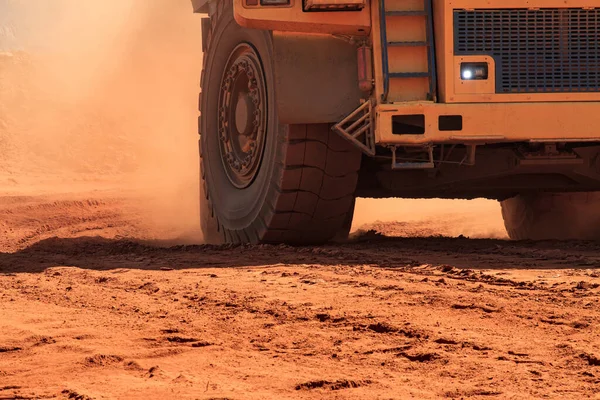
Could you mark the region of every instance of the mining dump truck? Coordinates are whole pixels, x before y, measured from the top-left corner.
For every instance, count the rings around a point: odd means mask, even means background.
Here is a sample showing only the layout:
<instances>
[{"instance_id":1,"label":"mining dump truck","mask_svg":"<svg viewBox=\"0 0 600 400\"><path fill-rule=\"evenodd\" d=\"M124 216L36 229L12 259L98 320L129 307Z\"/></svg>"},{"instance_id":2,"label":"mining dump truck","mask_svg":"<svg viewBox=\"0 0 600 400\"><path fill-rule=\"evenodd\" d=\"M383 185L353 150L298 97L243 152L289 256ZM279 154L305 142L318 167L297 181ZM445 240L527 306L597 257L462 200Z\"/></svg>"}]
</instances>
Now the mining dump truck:
<instances>
[{"instance_id":1,"label":"mining dump truck","mask_svg":"<svg viewBox=\"0 0 600 400\"><path fill-rule=\"evenodd\" d=\"M600 0L192 0L194 11L202 14L202 42L204 61L201 82L199 129L200 133L202 229L208 242L316 244L348 237L356 197L453 198L486 198L500 201L507 231L512 239L600 239L600 166Z\"/></svg>"}]
</instances>

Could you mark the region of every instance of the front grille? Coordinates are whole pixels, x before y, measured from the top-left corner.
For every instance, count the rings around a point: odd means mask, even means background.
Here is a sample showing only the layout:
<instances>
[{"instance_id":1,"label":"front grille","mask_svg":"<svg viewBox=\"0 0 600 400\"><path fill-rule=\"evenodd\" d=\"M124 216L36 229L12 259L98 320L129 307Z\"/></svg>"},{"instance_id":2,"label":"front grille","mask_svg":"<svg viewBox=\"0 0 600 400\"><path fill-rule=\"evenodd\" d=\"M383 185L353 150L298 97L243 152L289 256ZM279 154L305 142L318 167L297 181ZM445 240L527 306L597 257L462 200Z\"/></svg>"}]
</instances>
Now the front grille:
<instances>
[{"instance_id":1,"label":"front grille","mask_svg":"<svg viewBox=\"0 0 600 400\"><path fill-rule=\"evenodd\" d=\"M564 9L554 8L537 10L521 9L492 9L454 10L454 51L456 55L488 55L494 58L496 65L496 93L546 93L569 92L600 92L600 9Z\"/></svg>"}]
</instances>

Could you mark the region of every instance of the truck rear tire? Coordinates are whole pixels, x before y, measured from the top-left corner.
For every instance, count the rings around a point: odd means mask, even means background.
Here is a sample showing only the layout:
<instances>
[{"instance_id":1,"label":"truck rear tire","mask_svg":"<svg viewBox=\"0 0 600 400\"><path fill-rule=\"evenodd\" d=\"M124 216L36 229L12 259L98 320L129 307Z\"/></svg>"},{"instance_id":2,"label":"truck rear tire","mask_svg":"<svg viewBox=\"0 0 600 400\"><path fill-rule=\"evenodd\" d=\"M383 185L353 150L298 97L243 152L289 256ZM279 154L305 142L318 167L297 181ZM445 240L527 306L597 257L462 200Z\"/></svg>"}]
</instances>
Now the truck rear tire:
<instances>
[{"instance_id":1,"label":"truck rear tire","mask_svg":"<svg viewBox=\"0 0 600 400\"><path fill-rule=\"evenodd\" d=\"M284 125L279 123L277 115L272 57L273 46L270 32L243 28L235 22L230 1L220 1L216 14L211 16L211 29L208 35L201 82L200 108L201 116L199 120L201 169L201 223L205 241L209 243L265 243L320 244L339 237L339 233L346 230L354 208L354 196L362 154L349 143L332 131L328 124Z\"/></svg>"},{"instance_id":2,"label":"truck rear tire","mask_svg":"<svg viewBox=\"0 0 600 400\"><path fill-rule=\"evenodd\" d=\"M568 240L572 239L581 240L600 240L600 192L587 192L585 193L543 193L528 195L519 195L501 202L502 215L509 237L514 240Z\"/></svg>"}]
</instances>

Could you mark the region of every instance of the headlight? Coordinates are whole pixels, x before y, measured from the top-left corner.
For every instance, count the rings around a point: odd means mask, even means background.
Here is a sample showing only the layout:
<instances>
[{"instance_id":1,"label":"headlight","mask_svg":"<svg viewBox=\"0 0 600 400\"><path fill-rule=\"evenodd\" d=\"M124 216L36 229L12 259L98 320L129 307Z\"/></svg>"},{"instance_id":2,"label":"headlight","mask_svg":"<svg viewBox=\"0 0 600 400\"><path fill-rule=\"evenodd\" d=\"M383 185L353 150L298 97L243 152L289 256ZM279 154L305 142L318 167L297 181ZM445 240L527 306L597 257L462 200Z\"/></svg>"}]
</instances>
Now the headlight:
<instances>
[{"instance_id":1,"label":"headlight","mask_svg":"<svg viewBox=\"0 0 600 400\"><path fill-rule=\"evenodd\" d=\"M461 63L461 80L488 80L488 63Z\"/></svg>"}]
</instances>

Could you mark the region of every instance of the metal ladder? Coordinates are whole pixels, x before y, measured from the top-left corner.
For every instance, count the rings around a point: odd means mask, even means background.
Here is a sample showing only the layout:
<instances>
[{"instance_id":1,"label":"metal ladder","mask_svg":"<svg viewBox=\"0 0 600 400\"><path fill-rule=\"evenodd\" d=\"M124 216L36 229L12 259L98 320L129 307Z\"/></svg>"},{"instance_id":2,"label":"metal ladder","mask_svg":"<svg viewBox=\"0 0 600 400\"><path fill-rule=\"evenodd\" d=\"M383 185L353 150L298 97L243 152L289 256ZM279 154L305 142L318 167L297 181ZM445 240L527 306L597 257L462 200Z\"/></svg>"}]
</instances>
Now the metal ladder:
<instances>
[{"instance_id":1,"label":"metal ladder","mask_svg":"<svg viewBox=\"0 0 600 400\"><path fill-rule=\"evenodd\" d=\"M433 25L433 15L432 0L423 0L424 6L424 10L410 11L387 11L386 8L385 0L380 0L380 32L382 47L383 69L384 89L381 100L384 103L388 102L390 86L390 79L394 79L429 78L429 92L426 100L435 101L436 97L437 83L436 81L434 36ZM415 46L427 48L428 72L390 72L388 52L388 48L396 46ZM404 16L408 17L417 16L423 16L426 24L426 41L399 41L401 42L388 41L388 36L387 17L393 17L396 16Z\"/></svg>"}]
</instances>

